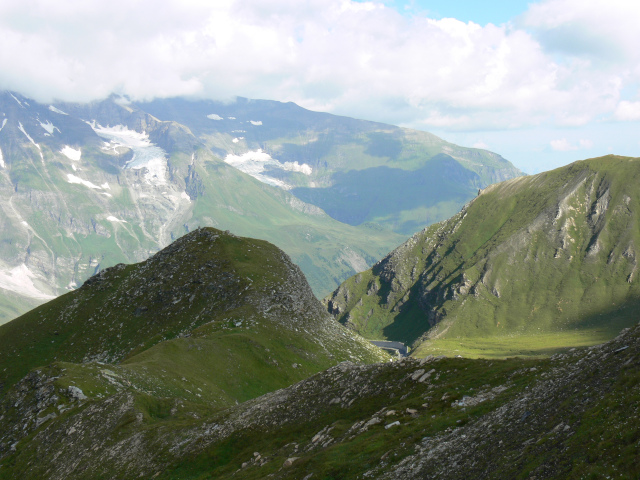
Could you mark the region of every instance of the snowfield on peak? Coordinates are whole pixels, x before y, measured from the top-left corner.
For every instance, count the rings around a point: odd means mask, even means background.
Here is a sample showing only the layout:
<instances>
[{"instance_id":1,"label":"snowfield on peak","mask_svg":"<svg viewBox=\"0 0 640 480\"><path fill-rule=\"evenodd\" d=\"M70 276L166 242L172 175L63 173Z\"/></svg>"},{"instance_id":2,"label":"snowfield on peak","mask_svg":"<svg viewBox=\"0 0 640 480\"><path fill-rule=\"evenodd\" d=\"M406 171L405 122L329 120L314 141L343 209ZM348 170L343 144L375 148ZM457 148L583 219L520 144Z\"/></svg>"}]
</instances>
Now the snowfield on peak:
<instances>
[{"instance_id":1,"label":"snowfield on peak","mask_svg":"<svg viewBox=\"0 0 640 480\"><path fill-rule=\"evenodd\" d=\"M60 150L60 154L61 153L71 160L75 161L79 161L81 157L81 148L75 149L67 145L66 145Z\"/></svg>"},{"instance_id":2,"label":"snowfield on peak","mask_svg":"<svg viewBox=\"0 0 640 480\"><path fill-rule=\"evenodd\" d=\"M225 157L224 161L228 164L264 183L282 188L288 191L292 186L281 180L270 176L264 173L267 167L288 171L302 173L306 175L311 175L312 171L312 167L306 164L300 164L296 161L282 163L271 157L271 155L259 149L258 150L250 151L239 155L229 154Z\"/></svg>"}]
</instances>

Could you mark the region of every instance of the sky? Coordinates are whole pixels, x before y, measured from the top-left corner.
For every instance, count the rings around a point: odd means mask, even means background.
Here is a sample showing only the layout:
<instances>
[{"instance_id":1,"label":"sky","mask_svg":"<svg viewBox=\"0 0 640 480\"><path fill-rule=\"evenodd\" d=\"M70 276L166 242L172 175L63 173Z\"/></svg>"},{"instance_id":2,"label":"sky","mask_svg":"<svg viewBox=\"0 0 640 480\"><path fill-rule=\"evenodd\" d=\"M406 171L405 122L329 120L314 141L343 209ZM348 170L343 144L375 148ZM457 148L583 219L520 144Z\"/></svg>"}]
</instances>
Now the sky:
<instances>
[{"instance_id":1,"label":"sky","mask_svg":"<svg viewBox=\"0 0 640 480\"><path fill-rule=\"evenodd\" d=\"M349 0L114 0L105 3L80 0L0 0L0 89L14 90L42 102L96 100L117 92L137 100L177 96L231 100L236 96L295 102L306 108L429 131L453 143L496 151L527 173L536 173L583 159L610 153L640 157L640 3L635 0L446 1L410 0L359 1Z\"/></svg>"}]
</instances>

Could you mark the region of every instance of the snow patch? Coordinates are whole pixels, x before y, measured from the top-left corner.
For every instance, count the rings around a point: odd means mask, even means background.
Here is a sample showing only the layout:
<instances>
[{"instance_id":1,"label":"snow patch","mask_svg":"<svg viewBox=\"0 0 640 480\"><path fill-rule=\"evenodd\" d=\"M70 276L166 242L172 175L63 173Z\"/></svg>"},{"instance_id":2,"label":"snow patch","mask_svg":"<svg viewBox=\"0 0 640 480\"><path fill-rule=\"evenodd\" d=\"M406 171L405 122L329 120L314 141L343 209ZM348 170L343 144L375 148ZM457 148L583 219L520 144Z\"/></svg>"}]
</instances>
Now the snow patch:
<instances>
[{"instance_id":1,"label":"snow patch","mask_svg":"<svg viewBox=\"0 0 640 480\"><path fill-rule=\"evenodd\" d=\"M266 166L281 168L281 164L277 160L273 159L270 155L262 151L262 148L255 151L250 151L240 155L229 154L225 157L224 161L228 164L264 183L286 189L291 189L292 187L281 180L273 178L263 174Z\"/></svg>"},{"instance_id":2,"label":"snow patch","mask_svg":"<svg viewBox=\"0 0 640 480\"><path fill-rule=\"evenodd\" d=\"M21 224L27 227L29 227L29 225L26 221L22 220L24 221L21 221Z\"/></svg>"},{"instance_id":3,"label":"snow patch","mask_svg":"<svg viewBox=\"0 0 640 480\"><path fill-rule=\"evenodd\" d=\"M21 122L19 122L19 128L24 135L28 138L31 143L35 145L39 150L40 148L40 147L28 134L25 130Z\"/></svg>"},{"instance_id":4,"label":"snow patch","mask_svg":"<svg viewBox=\"0 0 640 480\"><path fill-rule=\"evenodd\" d=\"M94 121L88 123L99 136L111 140L111 143L117 142L124 146L131 148L138 147L148 147L152 145L146 132L140 133L134 130L133 131L122 125L110 126L103 127Z\"/></svg>"},{"instance_id":5,"label":"snow patch","mask_svg":"<svg viewBox=\"0 0 640 480\"><path fill-rule=\"evenodd\" d=\"M225 157L224 161L228 164L264 183L282 188L287 190L293 187L279 179L271 177L264 173L267 167L288 171L299 172L310 176L313 168L306 164L300 164L297 162L289 162L281 163L260 149L254 151L250 151L240 155L229 154Z\"/></svg>"},{"instance_id":6,"label":"snow patch","mask_svg":"<svg viewBox=\"0 0 640 480\"><path fill-rule=\"evenodd\" d=\"M101 187L101 188L105 190L109 189L110 191L110 185L106 182L99 186Z\"/></svg>"},{"instance_id":7,"label":"snow patch","mask_svg":"<svg viewBox=\"0 0 640 480\"><path fill-rule=\"evenodd\" d=\"M111 222L122 223L127 223L126 221L122 220L119 219L114 216L111 215L107 217L107 220Z\"/></svg>"},{"instance_id":8,"label":"snow patch","mask_svg":"<svg viewBox=\"0 0 640 480\"><path fill-rule=\"evenodd\" d=\"M259 126L263 124L262 121L255 121L251 120L249 121L252 125L257 126Z\"/></svg>"},{"instance_id":9,"label":"snow patch","mask_svg":"<svg viewBox=\"0 0 640 480\"><path fill-rule=\"evenodd\" d=\"M222 120L224 119L220 116L216 114L211 114L207 115L207 118L214 120Z\"/></svg>"},{"instance_id":10,"label":"snow patch","mask_svg":"<svg viewBox=\"0 0 640 480\"><path fill-rule=\"evenodd\" d=\"M164 157L158 157L137 159L135 154L134 158L127 164L127 168L136 169L146 169L144 176L146 182L151 184L162 185L166 184L167 162ZM133 163L137 160L137 163Z\"/></svg>"},{"instance_id":11,"label":"snow patch","mask_svg":"<svg viewBox=\"0 0 640 480\"><path fill-rule=\"evenodd\" d=\"M51 105L49 105L48 109L53 112L56 113L63 115L68 115L68 114L62 111Z\"/></svg>"},{"instance_id":12,"label":"snow patch","mask_svg":"<svg viewBox=\"0 0 640 480\"><path fill-rule=\"evenodd\" d=\"M237 138L233 138L232 142L234 143L238 143L239 141L239 139Z\"/></svg>"},{"instance_id":13,"label":"snow patch","mask_svg":"<svg viewBox=\"0 0 640 480\"><path fill-rule=\"evenodd\" d=\"M12 94L10 94L13 99L23 108L24 108L24 107L20 101L21 100L19 100Z\"/></svg>"},{"instance_id":14,"label":"snow patch","mask_svg":"<svg viewBox=\"0 0 640 480\"><path fill-rule=\"evenodd\" d=\"M0 127L0 131L2 131L2 130L5 126L7 122L7 118L4 118L1 126Z\"/></svg>"},{"instance_id":15,"label":"snow patch","mask_svg":"<svg viewBox=\"0 0 640 480\"><path fill-rule=\"evenodd\" d=\"M55 298L54 296L45 293L40 290L34 285L33 280L38 279L38 276L31 272L27 266L24 263L14 268L6 271L0 270L0 288L14 292L24 296L37 299L48 300Z\"/></svg>"},{"instance_id":16,"label":"snow patch","mask_svg":"<svg viewBox=\"0 0 640 480\"><path fill-rule=\"evenodd\" d=\"M67 182L69 183L76 184L80 184L92 189L101 189L101 187L96 185L91 182L82 179L72 174L67 174Z\"/></svg>"},{"instance_id":17,"label":"snow patch","mask_svg":"<svg viewBox=\"0 0 640 480\"><path fill-rule=\"evenodd\" d=\"M168 169L165 151L151 142L146 132L139 133L122 125L104 127L98 124L94 121L89 124L99 136L111 140L102 149L115 151L120 147L127 147L134 151L133 158L126 164L125 168L137 170L142 169L146 169L144 176L146 183L156 185L165 185L167 182L166 178Z\"/></svg>"},{"instance_id":18,"label":"snow patch","mask_svg":"<svg viewBox=\"0 0 640 480\"><path fill-rule=\"evenodd\" d=\"M5 168L6 168L5 162L4 161L2 152L0 149L0 167Z\"/></svg>"},{"instance_id":19,"label":"snow patch","mask_svg":"<svg viewBox=\"0 0 640 480\"><path fill-rule=\"evenodd\" d=\"M40 122L41 127L45 130L51 135L53 135L54 131L54 130L58 130L59 133L61 133L59 129L52 124L52 123L48 121L45 123Z\"/></svg>"},{"instance_id":20,"label":"snow patch","mask_svg":"<svg viewBox=\"0 0 640 480\"><path fill-rule=\"evenodd\" d=\"M67 145L65 145L60 151L60 153L64 154L65 156L71 160L75 161L79 161L81 157L81 148L77 149L77 150Z\"/></svg>"},{"instance_id":21,"label":"snow patch","mask_svg":"<svg viewBox=\"0 0 640 480\"><path fill-rule=\"evenodd\" d=\"M180 195L181 198L186 200L190 202L191 202L191 200L190 196L185 192L187 191L182 191Z\"/></svg>"}]
</instances>

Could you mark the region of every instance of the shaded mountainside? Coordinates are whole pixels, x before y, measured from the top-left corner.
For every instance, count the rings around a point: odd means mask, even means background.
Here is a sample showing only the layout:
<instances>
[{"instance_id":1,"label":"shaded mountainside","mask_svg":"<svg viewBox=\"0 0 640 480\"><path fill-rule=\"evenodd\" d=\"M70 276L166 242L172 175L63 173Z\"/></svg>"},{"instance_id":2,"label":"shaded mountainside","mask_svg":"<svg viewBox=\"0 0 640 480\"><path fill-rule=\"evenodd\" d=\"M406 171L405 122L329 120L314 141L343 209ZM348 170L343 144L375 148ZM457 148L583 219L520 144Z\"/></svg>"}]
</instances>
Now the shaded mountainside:
<instances>
[{"instance_id":1,"label":"shaded mountainside","mask_svg":"<svg viewBox=\"0 0 640 480\"><path fill-rule=\"evenodd\" d=\"M452 215L474 196L478 188L521 175L520 171L499 155L482 149L467 148L449 143L432 134L374 122L306 110L292 103L238 98L233 102L199 101L174 98L136 104L139 108L163 120L174 120L189 127L191 131L219 156L262 181L288 189L298 198L321 208L335 219L355 226L371 221L404 235L413 234L425 225L440 221Z\"/></svg>"},{"instance_id":2,"label":"shaded mountainside","mask_svg":"<svg viewBox=\"0 0 640 480\"><path fill-rule=\"evenodd\" d=\"M185 126L170 120L164 122L116 97L86 105L62 104L46 106L12 93L0 93L0 308L0 324L37 305L75 288L97 271L117 264L142 261L177 238L200 226L211 226L270 241L283 248L304 271L317 295L324 296L349 276L369 266L403 240L402 236L375 226L352 227L334 220L317 207L303 202L285 190L261 183L224 162Z\"/></svg>"},{"instance_id":3,"label":"shaded mountainside","mask_svg":"<svg viewBox=\"0 0 640 480\"><path fill-rule=\"evenodd\" d=\"M383 478L484 479L523 479L636 478L640 473L637 451L640 438L639 409L640 389L640 328L627 329L609 343L555 355L548 359L480 360L432 357L359 366L347 361L291 386L219 411L178 397L146 397L135 383L126 383L122 372L100 364L77 366L58 364L32 372L11 391L3 405L2 432L8 432L12 422L20 432L25 422L31 435L9 446L3 444L0 478L40 478L63 479L97 478L222 479L226 478L327 479Z\"/></svg>"},{"instance_id":4,"label":"shaded mountainside","mask_svg":"<svg viewBox=\"0 0 640 480\"><path fill-rule=\"evenodd\" d=\"M613 156L577 162L550 172L510 180L487 188L450 220L429 227L417 234L370 269L349 279L325 300L330 311L343 323L368 338L400 340L406 343L421 339L418 356L433 352L458 352L473 355L501 355L551 353L557 348L599 343L615 336L620 329L638 321L635 314L640 303L640 280L638 276L638 249L640 245L639 203L640 159Z\"/></svg>"}]
</instances>

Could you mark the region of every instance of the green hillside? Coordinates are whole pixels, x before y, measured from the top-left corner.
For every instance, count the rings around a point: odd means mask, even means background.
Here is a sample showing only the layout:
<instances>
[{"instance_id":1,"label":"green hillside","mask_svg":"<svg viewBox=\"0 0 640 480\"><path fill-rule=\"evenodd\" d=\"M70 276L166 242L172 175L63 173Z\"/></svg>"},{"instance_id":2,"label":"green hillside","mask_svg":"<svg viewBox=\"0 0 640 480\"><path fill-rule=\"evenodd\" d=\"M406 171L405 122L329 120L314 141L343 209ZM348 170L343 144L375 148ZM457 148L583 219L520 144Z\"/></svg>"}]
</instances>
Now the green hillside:
<instances>
[{"instance_id":1,"label":"green hillside","mask_svg":"<svg viewBox=\"0 0 640 480\"><path fill-rule=\"evenodd\" d=\"M64 363L34 372L16 386L2 405L0 455L0 479L43 478L58 480L93 478L155 478L181 480L238 478L243 479L346 479L369 478L392 479L529 479L636 478L640 472L637 450L640 428L638 421L640 330L636 327L606 344L559 354L549 359L517 359L496 360L432 357L366 365L344 362L289 387L221 410L178 397L162 397L141 393L137 384L123 382L121 372L100 364L85 364L83 380ZM10 437L26 423L31 434L10 445ZM81 381L85 399L69 387ZM170 377L172 372L158 371L158 377ZM183 389L192 390L191 382L183 382ZM87 382L106 384L102 389Z\"/></svg>"},{"instance_id":2,"label":"green hillside","mask_svg":"<svg viewBox=\"0 0 640 480\"><path fill-rule=\"evenodd\" d=\"M108 362L114 374L157 396L165 396L176 388L175 381L188 381L208 391L207 402L223 405L253 397L300 380L341 360L375 361L386 358L379 350L351 335L330 319L312 293L301 271L279 249L265 241L242 238L210 228L194 230L141 264L115 266L92 277L79 289L57 298L0 327L0 365L2 394L34 368L60 362L78 364L65 366L71 376L78 374L91 384L86 372ZM171 372L166 382L159 371Z\"/></svg>"},{"instance_id":3,"label":"green hillside","mask_svg":"<svg viewBox=\"0 0 640 480\"><path fill-rule=\"evenodd\" d=\"M432 226L417 234L369 270L351 278L326 299L329 309L343 323L371 339L393 339L411 343L419 339L416 355L441 352L486 356L548 354L562 347L595 344L613 337L621 328L635 323L640 291L637 270L637 249L640 242L638 188L640 177L640 159L608 156L583 161L546 173L507 181L487 188L458 214L447 221Z\"/></svg>"}]
</instances>

